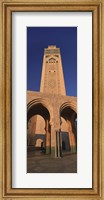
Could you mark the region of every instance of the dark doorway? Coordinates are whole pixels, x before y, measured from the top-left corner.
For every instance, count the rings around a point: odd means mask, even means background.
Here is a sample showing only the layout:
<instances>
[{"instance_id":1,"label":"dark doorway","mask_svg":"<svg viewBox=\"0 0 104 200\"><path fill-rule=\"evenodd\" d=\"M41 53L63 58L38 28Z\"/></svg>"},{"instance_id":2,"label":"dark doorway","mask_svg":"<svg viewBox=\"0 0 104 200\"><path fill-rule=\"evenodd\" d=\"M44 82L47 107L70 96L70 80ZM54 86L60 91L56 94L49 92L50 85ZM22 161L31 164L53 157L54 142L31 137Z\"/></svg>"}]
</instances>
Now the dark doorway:
<instances>
[{"instance_id":1,"label":"dark doorway","mask_svg":"<svg viewBox=\"0 0 104 200\"><path fill-rule=\"evenodd\" d=\"M62 141L62 150L66 150L66 146L64 141Z\"/></svg>"}]
</instances>

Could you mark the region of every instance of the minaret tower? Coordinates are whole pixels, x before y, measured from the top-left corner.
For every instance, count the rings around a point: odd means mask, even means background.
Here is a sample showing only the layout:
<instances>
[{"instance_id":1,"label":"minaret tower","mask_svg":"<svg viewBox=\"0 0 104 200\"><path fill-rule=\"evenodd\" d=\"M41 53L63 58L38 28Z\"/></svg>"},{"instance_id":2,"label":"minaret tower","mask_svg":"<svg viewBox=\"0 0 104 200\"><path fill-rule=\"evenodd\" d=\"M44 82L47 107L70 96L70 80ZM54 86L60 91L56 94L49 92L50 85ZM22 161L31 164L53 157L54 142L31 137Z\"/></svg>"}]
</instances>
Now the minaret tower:
<instances>
[{"instance_id":1,"label":"minaret tower","mask_svg":"<svg viewBox=\"0 0 104 200\"><path fill-rule=\"evenodd\" d=\"M48 48L45 48L44 51L43 61L42 72L40 88L40 92L47 93L55 94L66 95L64 79L62 65L60 50L60 49L55 46L51 45L53 46L48 46Z\"/></svg>"},{"instance_id":2,"label":"minaret tower","mask_svg":"<svg viewBox=\"0 0 104 200\"><path fill-rule=\"evenodd\" d=\"M59 48L55 48L57 47L52 45L44 49L43 61L42 70L41 79L40 88L40 92L48 94L61 95L62 95L66 96L65 85L64 81L64 77L63 73L62 64L60 50ZM40 116L37 116L36 122L36 126L35 133L37 134L44 133L44 128L43 130L44 125L43 124L44 121L42 120ZM39 146L38 142L37 141L36 146ZM46 129L46 121L45 123L45 131ZM51 145L46 142L48 144L45 144L49 146ZM47 139L46 140L47 142Z\"/></svg>"}]
</instances>

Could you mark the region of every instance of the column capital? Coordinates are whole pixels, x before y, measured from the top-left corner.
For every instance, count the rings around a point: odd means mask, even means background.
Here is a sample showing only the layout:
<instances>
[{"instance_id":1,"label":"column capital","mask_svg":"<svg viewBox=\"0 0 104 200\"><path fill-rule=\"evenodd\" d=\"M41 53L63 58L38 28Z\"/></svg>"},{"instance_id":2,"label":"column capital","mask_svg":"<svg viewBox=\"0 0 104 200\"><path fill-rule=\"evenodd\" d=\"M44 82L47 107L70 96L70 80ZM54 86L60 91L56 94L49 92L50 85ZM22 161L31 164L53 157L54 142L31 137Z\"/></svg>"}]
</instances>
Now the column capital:
<instances>
[{"instance_id":1,"label":"column capital","mask_svg":"<svg viewBox=\"0 0 104 200\"><path fill-rule=\"evenodd\" d=\"M53 129L57 132L61 132L61 131L60 127L56 127Z\"/></svg>"},{"instance_id":2,"label":"column capital","mask_svg":"<svg viewBox=\"0 0 104 200\"><path fill-rule=\"evenodd\" d=\"M49 123L50 126L53 126L53 120L50 120Z\"/></svg>"}]
</instances>

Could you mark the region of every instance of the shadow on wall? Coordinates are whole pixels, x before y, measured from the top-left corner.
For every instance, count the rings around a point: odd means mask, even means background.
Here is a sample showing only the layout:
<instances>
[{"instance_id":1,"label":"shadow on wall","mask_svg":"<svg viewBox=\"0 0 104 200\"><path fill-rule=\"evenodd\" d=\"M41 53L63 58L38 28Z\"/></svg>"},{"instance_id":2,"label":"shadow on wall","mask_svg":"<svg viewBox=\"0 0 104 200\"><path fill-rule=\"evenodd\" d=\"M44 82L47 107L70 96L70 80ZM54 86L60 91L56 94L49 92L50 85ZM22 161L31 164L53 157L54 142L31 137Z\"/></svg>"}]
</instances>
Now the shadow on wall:
<instances>
[{"instance_id":1,"label":"shadow on wall","mask_svg":"<svg viewBox=\"0 0 104 200\"><path fill-rule=\"evenodd\" d=\"M35 134L33 140L34 138L34 146L32 145L34 150L41 150L41 147L44 147L45 149L45 145L46 135L44 134ZM29 146L29 145L28 144L28 146ZM29 148L28 147L28 149L29 149Z\"/></svg>"},{"instance_id":2,"label":"shadow on wall","mask_svg":"<svg viewBox=\"0 0 104 200\"><path fill-rule=\"evenodd\" d=\"M62 150L69 151L71 151L69 139L69 133L67 132L61 132L62 136Z\"/></svg>"}]
</instances>

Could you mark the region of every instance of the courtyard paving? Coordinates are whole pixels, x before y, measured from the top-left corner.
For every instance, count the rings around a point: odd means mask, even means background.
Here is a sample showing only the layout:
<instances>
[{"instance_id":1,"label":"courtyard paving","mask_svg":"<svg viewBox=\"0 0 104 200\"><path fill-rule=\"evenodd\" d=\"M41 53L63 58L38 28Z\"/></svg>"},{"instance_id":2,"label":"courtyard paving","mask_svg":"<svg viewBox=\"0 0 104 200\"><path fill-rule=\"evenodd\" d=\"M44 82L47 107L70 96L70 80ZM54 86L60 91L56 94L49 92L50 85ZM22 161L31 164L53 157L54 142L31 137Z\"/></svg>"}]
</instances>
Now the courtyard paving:
<instances>
[{"instance_id":1,"label":"courtyard paving","mask_svg":"<svg viewBox=\"0 0 104 200\"><path fill-rule=\"evenodd\" d=\"M65 152L63 153L63 157L61 158L53 158L49 155L46 155L40 152L41 151L35 152L29 151L31 152L27 152L27 173L77 173L77 154L70 154L69 152Z\"/></svg>"}]
</instances>

